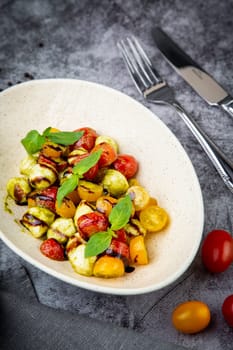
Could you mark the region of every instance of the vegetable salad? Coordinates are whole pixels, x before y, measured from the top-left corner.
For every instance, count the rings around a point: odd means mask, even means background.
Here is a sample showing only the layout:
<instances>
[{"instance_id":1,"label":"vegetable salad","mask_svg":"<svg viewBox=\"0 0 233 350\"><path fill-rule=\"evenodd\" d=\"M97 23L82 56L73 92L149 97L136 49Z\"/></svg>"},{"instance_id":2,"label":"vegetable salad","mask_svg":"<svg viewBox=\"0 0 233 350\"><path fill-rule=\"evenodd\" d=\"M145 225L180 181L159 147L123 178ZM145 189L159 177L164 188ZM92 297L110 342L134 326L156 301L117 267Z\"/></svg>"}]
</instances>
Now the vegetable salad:
<instances>
[{"instance_id":1,"label":"vegetable salad","mask_svg":"<svg viewBox=\"0 0 233 350\"><path fill-rule=\"evenodd\" d=\"M62 261L68 259L76 272L81 275L105 278L111 278L123 276L127 272L132 272L137 265L145 265L149 263L149 258L146 245L146 235L159 231L167 225L168 217L167 211L159 206L156 199L151 197L147 189L139 184L135 177L139 166L138 162L134 156L127 154L121 154L117 142L110 136L100 135L90 127L80 128L72 132L64 131L49 127L41 134L36 130L31 130L21 141L28 155L22 160L19 167L20 176L9 179L7 186L8 195L19 205L27 205L27 209L20 220L21 224L36 238L41 240L40 249L42 254L51 259Z\"/></svg>"}]
</instances>

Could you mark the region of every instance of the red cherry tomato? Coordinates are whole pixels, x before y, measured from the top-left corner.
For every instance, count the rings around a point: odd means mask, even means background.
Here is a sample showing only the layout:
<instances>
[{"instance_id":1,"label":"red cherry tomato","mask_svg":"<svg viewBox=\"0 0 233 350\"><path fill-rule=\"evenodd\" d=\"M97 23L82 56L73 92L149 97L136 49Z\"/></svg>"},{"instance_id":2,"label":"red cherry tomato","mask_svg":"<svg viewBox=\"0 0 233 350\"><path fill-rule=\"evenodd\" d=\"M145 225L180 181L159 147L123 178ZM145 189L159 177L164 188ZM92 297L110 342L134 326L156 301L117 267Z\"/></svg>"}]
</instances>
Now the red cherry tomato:
<instances>
[{"instance_id":1,"label":"red cherry tomato","mask_svg":"<svg viewBox=\"0 0 233 350\"><path fill-rule=\"evenodd\" d=\"M58 187L54 186L52 186L45 189L39 191L35 191L31 192L28 196L28 205L29 207L33 207L37 206L46 208L54 212L55 212L55 205Z\"/></svg>"},{"instance_id":2,"label":"red cherry tomato","mask_svg":"<svg viewBox=\"0 0 233 350\"><path fill-rule=\"evenodd\" d=\"M49 238L41 243L40 248L41 253L47 257L54 260L63 261L65 258L64 253L64 249L62 245L59 242L52 238Z\"/></svg>"},{"instance_id":3,"label":"red cherry tomato","mask_svg":"<svg viewBox=\"0 0 233 350\"><path fill-rule=\"evenodd\" d=\"M99 149L102 150L102 151L98 164L100 168L105 167L110 165L116 160L117 156L117 154L115 150L109 143L103 142L99 144L98 144L93 148L92 152L95 152L99 150Z\"/></svg>"},{"instance_id":4,"label":"red cherry tomato","mask_svg":"<svg viewBox=\"0 0 233 350\"><path fill-rule=\"evenodd\" d=\"M121 241L117 239L113 238L109 247L106 251L106 254L109 255L116 256L123 259L124 260L128 263L129 259L129 248L128 244Z\"/></svg>"},{"instance_id":5,"label":"red cherry tomato","mask_svg":"<svg viewBox=\"0 0 233 350\"><path fill-rule=\"evenodd\" d=\"M39 164L47 166L47 167L52 169L52 170L56 171L56 162L54 160L44 156L41 152L38 159L38 162Z\"/></svg>"},{"instance_id":6,"label":"red cherry tomato","mask_svg":"<svg viewBox=\"0 0 233 350\"><path fill-rule=\"evenodd\" d=\"M91 237L90 236L97 232L106 231L108 227L108 219L104 214L97 212L92 212L82 215L78 218L77 223L78 229L83 239L87 240Z\"/></svg>"},{"instance_id":7,"label":"red cherry tomato","mask_svg":"<svg viewBox=\"0 0 233 350\"><path fill-rule=\"evenodd\" d=\"M231 295L229 295L224 301L222 307L222 313L224 317L224 318L230 327L233 327L233 294Z\"/></svg>"},{"instance_id":8,"label":"red cherry tomato","mask_svg":"<svg viewBox=\"0 0 233 350\"><path fill-rule=\"evenodd\" d=\"M138 163L136 159L133 156L125 154L121 154L120 156L119 154L113 165L114 168L120 172L128 179L133 177L136 173L138 169Z\"/></svg>"},{"instance_id":9,"label":"red cherry tomato","mask_svg":"<svg viewBox=\"0 0 233 350\"><path fill-rule=\"evenodd\" d=\"M72 145L71 144L70 149L71 151L75 149L82 148L83 148L89 151L94 147L95 141L98 135L94 129L88 127L84 127L76 130L74 131L82 131L84 132L82 137L76 142Z\"/></svg>"},{"instance_id":10,"label":"red cherry tomato","mask_svg":"<svg viewBox=\"0 0 233 350\"><path fill-rule=\"evenodd\" d=\"M202 259L203 263L207 269L211 272L217 273L225 271L229 267L233 261L233 240L230 234L223 230L213 230L208 234L204 240L201 251Z\"/></svg>"},{"instance_id":11,"label":"red cherry tomato","mask_svg":"<svg viewBox=\"0 0 233 350\"><path fill-rule=\"evenodd\" d=\"M98 163L97 163L92 167L84 174L83 175L84 179L88 180L89 181L93 180L96 176L98 172L99 168ZM90 154L88 153L84 153L86 154L78 155L73 159L71 165L75 165L81 161L83 159L89 156Z\"/></svg>"},{"instance_id":12,"label":"red cherry tomato","mask_svg":"<svg viewBox=\"0 0 233 350\"><path fill-rule=\"evenodd\" d=\"M127 243L127 236L126 232L123 228L121 229L120 229L114 232L117 234L117 240L121 241L122 242Z\"/></svg>"}]
</instances>

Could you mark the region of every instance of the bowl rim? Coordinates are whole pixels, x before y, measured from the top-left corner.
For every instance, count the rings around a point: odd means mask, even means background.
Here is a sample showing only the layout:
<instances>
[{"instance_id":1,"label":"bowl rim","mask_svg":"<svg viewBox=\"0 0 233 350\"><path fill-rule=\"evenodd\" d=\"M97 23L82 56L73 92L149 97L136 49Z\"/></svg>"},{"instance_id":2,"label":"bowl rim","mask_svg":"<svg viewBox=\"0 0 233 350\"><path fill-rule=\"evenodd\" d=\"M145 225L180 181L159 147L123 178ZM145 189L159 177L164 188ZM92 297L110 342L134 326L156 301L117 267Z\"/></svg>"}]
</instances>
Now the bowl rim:
<instances>
[{"instance_id":1,"label":"bowl rim","mask_svg":"<svg viewBox=\"0 0 233 350\"><path fill-rule=\"evenodd\" d=\"M98 89L103 89L107 92L118 94L127 98L133 103L139 105L151 113L163 126L165 128L169 131L172 137L179 143L188 162L192 169L193 175L193 179L196 183L196 194L199 198L200 212L200 220L199 224L201 228L199 238L196 242L196 244L189 256L186 260L186 264L174 273L161 282L144 287L130 288L117 288L106 286L101 286L87 282L74 279L74 278L59 272L49 267L38 261L17 247L0 229L0 237L5 244L20 257L31 264L31 265L56 278L74 286L103 294L120 295L137 295L144 294L156 291L168 286L179 279L190 266L198 252L203 235L204 221L204 206L203 197L199 180L197 174L189 156L180 141L165 123L152 111L144 105L127 94L116 89L102 84L86 80L67 78L49 78L47 79L37 79L24 82L10 87L0 92L0 97L8 93L9 91L16 90L26 85L30 85L50 83L59 83L66 82L82 84L92 86Z\"/></svg>"}]
</instances>

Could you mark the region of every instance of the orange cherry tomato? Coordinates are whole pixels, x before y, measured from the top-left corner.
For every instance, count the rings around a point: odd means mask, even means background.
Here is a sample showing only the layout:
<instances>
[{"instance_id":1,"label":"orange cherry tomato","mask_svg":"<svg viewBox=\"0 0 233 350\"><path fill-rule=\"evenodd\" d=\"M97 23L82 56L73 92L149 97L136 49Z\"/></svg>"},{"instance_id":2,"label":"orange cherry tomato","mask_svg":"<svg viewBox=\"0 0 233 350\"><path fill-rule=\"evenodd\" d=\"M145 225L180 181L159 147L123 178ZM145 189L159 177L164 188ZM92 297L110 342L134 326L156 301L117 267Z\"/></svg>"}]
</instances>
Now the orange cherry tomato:
<instances>
[{"instance_id":1,"label":"orange cherry tomato","mask_svg":"<svg viewBox=\"0 0 233 350\"><path fill-rule=\"evenodd\" d=\"M152 197L151 196L148 204L148 206L155 205L153 206L158 206L158 202L156 198Z\"/></svg>"},{"instance_id":2,"label":"orange cherry tomato","mask_svg":"<svg viewBox=\"0 0 233 350\"><path fill-rule=\"evenodd\" d=\"M194 301L188 301L181 304L177 306L174 310L172 314L172 322L174 327L179 331L183 333L192 334L197 333L203 330L207 327L209 323L211 318L211 314L208 306L204 303L200 301L192 300Z\"/></svg>"},{"instance_id":3,"label":"orange cherry tomato","mask_svg":"<svg viewBox=\"0 0 233 350\"><path fill-rule=\"evenodd\" d=\"M129 244L130 256L132 262L139 265L144 265L148 264L148 257L147 250L145 245L144 236L143 238L142 234L131 239Z\"/></svg>"},{"instance_id":4,"label":"orange cherry tomato","mask_svg":"<svg viewBox=\"0 0 233 350\"><path fill-rule=\"evenodd\" d=\"M78 194L78 192L75 188L75 190L71 192L68 194L67 195L68 198L71 199L75 206L77 206L81 200Z\"/></svg>"},{"instance_id":5,"label":"orange cherry tomato","mask_svg":"<svg viewBox=\"0 0 233 350\"><path fill-rule=\"evenodd\" d=\"M110 216L109 215L112 209L117 202L117 199L113 198L115 197L107 196L102 196L98 198L96 202L96 207L97 211L98 211L106 215L106 216Z\"/></svg>"},{"instance_id":6,"label":"orange cherry tomato","mask_svg":"<svg viewBox=\"0 0 233 350\"><path fill-rule=\"evenodd\" d=\"M84 127L74 130L77 131L83 131L83 136L77 141L72 145L69 147L71 151L75 149L83 148L89 151L94 147L95 141L98 135L97 134L95 130L89 127Z\"/></svg>"},{"instance_id":7,"label":"orange cherry tomato","mask_svg":"<svg viewBox=\"0 0 233 350\"><path fill-rule=\"evenodd\" d=\"M98 144L93 148L92 152L95 152L99 150L103 150L102 151L99 161L98 162L99 169L100 168L106 167L110 165L116 160L117 156L116 150L110 144L106 142L101 142L103 143Z\"/></svg>"},{"instance_id":8,"label":"orange cherry tomato","mask_svg":"<svg viewBox=\"0 0 233 350\"><path fill-rule=\"evenodd\" d=\"M52 158L59 158L64 154L66 147L49 141L45 142L42 149L42 153L45 157Z\"/></svg>"},{"instance_id":9,"label":"orange cherry tomato","mask_svg":"<svg viewBox=\"0 0 233 350\"><path fill-rule=\"evenodd\" d=\"M121 258L104 255L97 260L94 266L93 272L94 276L98 277L107 278L113 278L123 276L125 271L124 264L122 260L120 259Z\"/></svg>"}]
</instances>

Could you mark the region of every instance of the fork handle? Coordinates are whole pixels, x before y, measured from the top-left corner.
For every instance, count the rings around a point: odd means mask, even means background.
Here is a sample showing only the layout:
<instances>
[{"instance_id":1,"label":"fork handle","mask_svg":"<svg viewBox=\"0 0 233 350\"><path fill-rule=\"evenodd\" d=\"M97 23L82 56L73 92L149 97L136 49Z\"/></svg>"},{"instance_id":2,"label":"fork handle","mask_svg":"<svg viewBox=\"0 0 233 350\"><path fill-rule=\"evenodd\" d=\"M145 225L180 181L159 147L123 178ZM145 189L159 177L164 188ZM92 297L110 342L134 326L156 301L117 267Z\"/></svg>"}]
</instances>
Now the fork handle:
<instances>
[{"instance_id":1,"label":"fork handle","mask_svg":"<svg viewBox=\"0 0 233 350\"><path fill-rule=\"evenodd\" d=\"M229 170L233 171L232 163L217 146L191 118L180 104L176 101L171 103L172 107L176 110L178 114L186 124L198 141L207 155L221 177L223 181L230 191L233 193L233 180L232 175L229 174Z\"/></svg>"}]
</instances>

